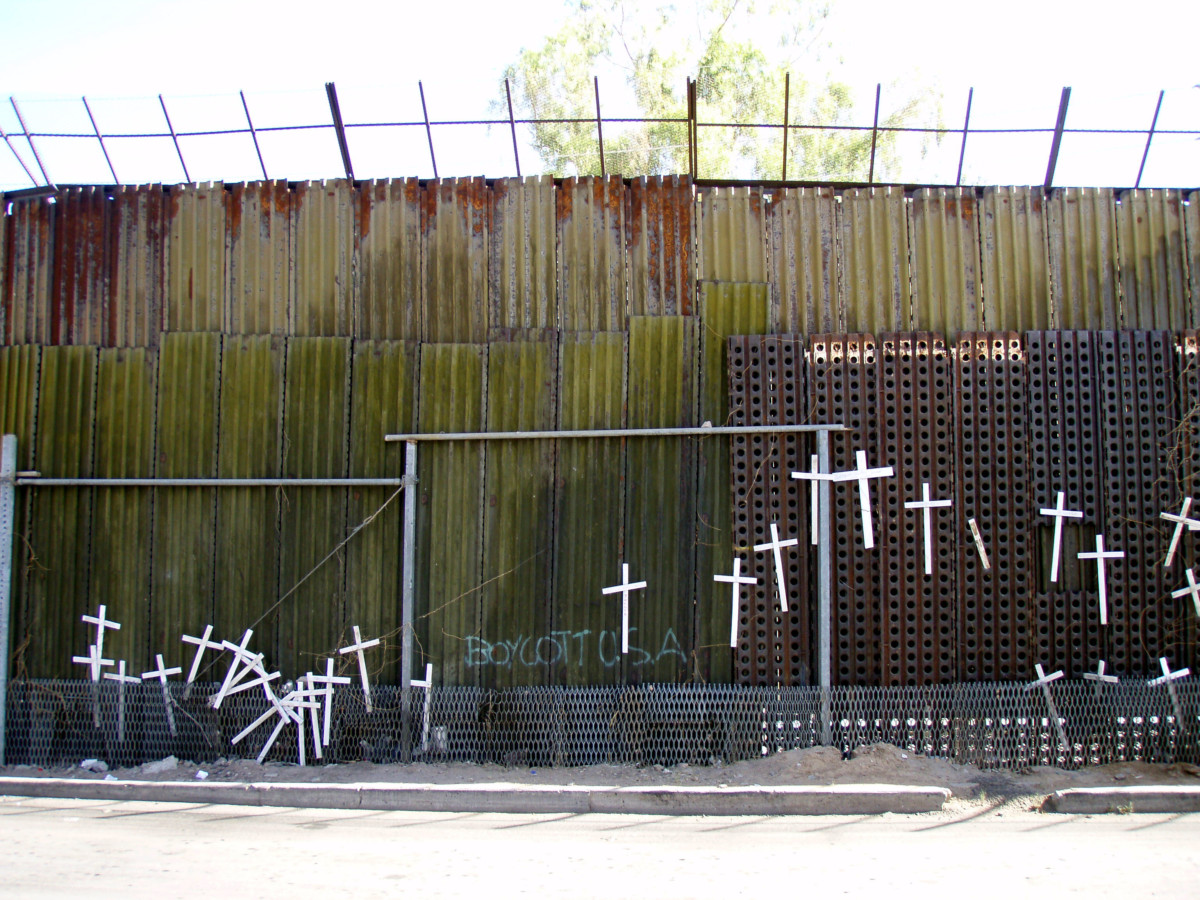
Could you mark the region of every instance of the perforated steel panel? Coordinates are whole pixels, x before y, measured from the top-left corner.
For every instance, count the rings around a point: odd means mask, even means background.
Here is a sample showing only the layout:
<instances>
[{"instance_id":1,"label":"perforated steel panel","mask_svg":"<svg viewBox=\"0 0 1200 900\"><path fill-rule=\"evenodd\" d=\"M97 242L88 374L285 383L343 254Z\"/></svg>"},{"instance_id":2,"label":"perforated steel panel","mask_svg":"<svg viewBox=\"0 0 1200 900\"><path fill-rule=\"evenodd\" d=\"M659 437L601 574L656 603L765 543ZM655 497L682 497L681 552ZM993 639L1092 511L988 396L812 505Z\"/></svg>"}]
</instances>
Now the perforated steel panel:
<instances>
[{"instance_id":1,"label":"perforated steel panel","mask_svg":"<svg viewBox=\"0 0 1200 900\"><path fill-rule=\"evenodd\" d=\"M954 386L959 475L956 502L959 526L958 590L959 678L967 681L1002 680L1025 677L1033 664L1028 657L1031 590L1026 413L1027 405L1026 364L1019 336L1014 333L964 333L957 339ZM968 526L970 517L976 520L991 568L985 569Z\"/></svg>"}]
</instances>

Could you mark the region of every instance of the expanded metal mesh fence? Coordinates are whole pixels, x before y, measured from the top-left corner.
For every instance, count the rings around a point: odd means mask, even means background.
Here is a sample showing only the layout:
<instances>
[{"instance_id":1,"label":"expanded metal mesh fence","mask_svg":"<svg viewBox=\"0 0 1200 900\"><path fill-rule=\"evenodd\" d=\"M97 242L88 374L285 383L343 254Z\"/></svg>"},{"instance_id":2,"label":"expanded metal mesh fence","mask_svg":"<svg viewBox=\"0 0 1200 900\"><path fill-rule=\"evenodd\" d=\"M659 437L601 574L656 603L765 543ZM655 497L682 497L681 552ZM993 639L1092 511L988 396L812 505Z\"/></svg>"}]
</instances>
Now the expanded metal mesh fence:
<instances>
[{"instance_id":1,"label":"expanded metal mesh fence","mask_svg":"<svg viewBox=\"0 0 1200 900\"><path fill-rule=\"evenodd\" d=\"M281 729L264 759L298 762L298 737L304 737L308 762L456 761L521 766L574 766L603 763L676 765L732 762L820 744L825 719L820 689L808 687L750 687L731 685L645 685L590 687L542 687L492 691L462 687L404 692L398 687L373 687L369 713L361 689L337 689L331 705L329 742L317 760L308 711L302 736L293 722ZM1038 764L1070 768L1123 761L1200 762L1200 684L1190 679L1169 687L1130 683L1055 682L1050 687L1062 735L1040 688L1028 690L1024 683L988 683L910 687L835 687L828 704L832 743L846 753L877 741L983 768L1017 769ZM236 745L232 740L270 709L264 696L235 695L214 711L208 701L218 686L195 684L188 697L182 684L168 685L170 707L158 685L129 685L122 704L118 685L46 680L10 683L8 703L7 762L49 767L96 757L117 768L172 756L199 762L259 755L281 719L273 713ZM316 711L317 731L322 730L324 709Z\"/></svg>"}]
</instances>

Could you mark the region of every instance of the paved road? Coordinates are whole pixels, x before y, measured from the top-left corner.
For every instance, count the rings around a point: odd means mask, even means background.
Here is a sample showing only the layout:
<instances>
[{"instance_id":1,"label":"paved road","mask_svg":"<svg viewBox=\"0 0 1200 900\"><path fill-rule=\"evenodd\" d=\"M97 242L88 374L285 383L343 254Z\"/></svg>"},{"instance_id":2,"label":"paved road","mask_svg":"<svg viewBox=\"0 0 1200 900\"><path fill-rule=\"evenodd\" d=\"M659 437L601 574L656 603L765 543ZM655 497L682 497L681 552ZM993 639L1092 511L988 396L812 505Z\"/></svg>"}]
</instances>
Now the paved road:
<instances>
[{"instance_id":1,"label":"paved road","mask_svg":"<svg viewBox=\"0 0 1200 900\"><path fill-rule=\"evenodd\" d=\"M936 814L853 817L721 817L457 814L312 810L0 797L0 896L177 897L427 896L716 897L762 896L782 888L795 895L908 896L950 884L961 897L1013 897L1053 888L1054 896L1191 898L1200 895L1200 814L1074 816L975 806Z\"/></svg>"}]
</instances>

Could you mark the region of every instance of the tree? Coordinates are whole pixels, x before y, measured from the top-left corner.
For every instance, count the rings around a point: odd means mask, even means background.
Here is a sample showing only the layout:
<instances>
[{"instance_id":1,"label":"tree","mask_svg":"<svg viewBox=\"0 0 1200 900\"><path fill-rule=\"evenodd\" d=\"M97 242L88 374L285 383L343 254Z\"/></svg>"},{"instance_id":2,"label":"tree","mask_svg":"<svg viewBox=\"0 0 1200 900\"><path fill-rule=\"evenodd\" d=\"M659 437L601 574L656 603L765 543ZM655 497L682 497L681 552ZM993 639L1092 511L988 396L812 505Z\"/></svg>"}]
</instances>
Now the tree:
<instances>
[{"instance_id":1,"label":"tree","mask_svg":"<svg viewBox=\"0 0 1200 900\"><path fill-rule=\"evenodd\" d=\"M830 7L807 0L773 3L765 8L751 0L684 0L683 4L613 0L566 0L571 13L563 26L536 49L524 49L505 71L517 118L531 119L533 144L548 171L557 174L599 174L601 168L596 120L598 75L606 171L632 175L688 172L687 77L695 77L698 123L730 123L728 127L698 128L700 177L773 179L781 177L784 138L783 125L786 80L790 124L849 126L855 98L848 84L820 75L822 52L829 48L821 33ZM872 135L869 127L862 131L789 130L787 177L816 180L866 180ZM938 106L928 94L910 97L879 125L894 128ZM897 154L894 133L881 131L876 148L876 173L895 163Z\"/></svg>"}]
</instances>

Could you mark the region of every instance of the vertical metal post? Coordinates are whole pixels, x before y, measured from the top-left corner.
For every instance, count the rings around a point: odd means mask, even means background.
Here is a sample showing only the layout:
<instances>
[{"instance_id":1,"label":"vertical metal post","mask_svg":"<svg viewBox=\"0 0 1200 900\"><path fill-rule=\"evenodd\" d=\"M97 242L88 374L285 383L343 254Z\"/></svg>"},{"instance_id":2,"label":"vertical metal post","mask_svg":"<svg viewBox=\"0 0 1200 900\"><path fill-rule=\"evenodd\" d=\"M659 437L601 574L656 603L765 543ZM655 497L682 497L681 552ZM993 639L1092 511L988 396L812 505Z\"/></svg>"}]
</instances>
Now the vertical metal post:
<instances>
[{"instance_id":1,"label":"vertical metal post","mask_svg":"<svg viewBox=\"0 0 1200 900\"><path fill-rule=\"evenodd\" d=\"M878 128L881 85L877 83L871 144L871 150L868 183L874 185L874 175Z\"/></svg>"},{"instance_id":2,"label":"vertical metal post","mask_svg":"<svg viewBox=\"0 0 1200 900\"><path fill-rule=\"evenodd\" d=\"M402 614L401 649L402 729L401 744L402 760L411 761L412 736L411 719L411 677L413 662L414 628L415 564L417 446L417 441L407 441L405 452L404 501L402 541Z\"/></svg>"},{"instance_id":3,"label":"vertical metal post","mask_svg":"<svg viewBox=\"0 0 1200 900\"><path fill-rule=\"evenodd\" d=\"M818 498L818 616L819 648L818 663L821 700L821 718L822 744L826 746L832 744L831 727L831 623L833 555L831 510L832 488L830 481L823 479L817 482ZM818 469L821 474L831 473L830 433L824 430L817 431Z\"/></svg>"},{"instance_id":4,"label":"vertical metal post","mask_svg":"<svg viewBox=\"0 0 1200 900\"><path fill-rule=\"evenodd\" d=\"M515 120L511 96L511 91L509 79L505 78L505 86L510 124L517 178L521 178L517 136L515 125Z\"/></svg>"},{"instance_id":5,"label":"vertical metal post","mask_svg":"<svg viewBox=\"0 0 1200 900\"><path fill-rule=\"evenodd\" d=\"M335 82L327 82L325 86L333 124L347 180L353 183L354 177L350 155L342 117L336 91Z\"/></svg>"},{"instance_id":6,"label":"vertical metal post","mask_svg":"<svg viewBox=\"0 0 1200 900\"><path fill-rule=\"evenodd\" d=\"M1148 134L1135 185L1135 189L1140 187L1140 183L1151 144L1155 131L1165 92L1164 90L1160 90L1155 112Z\"/></svg>"},{"instance_id":7,"label":"vertical metal post","mask_svg":"<svg viewBox=\"0 0 1200 900\"><path fill-rule=\"evenodd\" d=\"M0 766L6 765L5 740L9 650L9 623L11 611L13 526L15 506L15 485L17 438L11 434L5 434L0 445Z\"/></svg>"},{"instance_id":8,"label":"vertical metal post","mask_svg":"<svg viewBox=\"0 0 1200 900\"><path fill-rule=\"evenodd\" d=\"M596 122L597 126L601 176L606 177L602 126L602 122L598 81L598 76L594 76L594 82L596 113Z\"/></svg>"},{"instance_id":9,"label":"vertical metal post","mask_svg":"<svg viewBox=\"0 0 1200 900\"><path fill-rule=\"evenodd\" d=\"M263 180L269 180L262 156L255 129L248 109L248 105L243 91L239 90L239 94L247 120L250 131L263 175Z\"/></svg>"},{"instance_id":10,"label":"vertical metal post","mask_svg":"<svg viewBox=\"0 0 1200 900\"><path fill-rule=\"evenodd\" d=\"M1071 87L1063 87L1060 98L1060 102L1044 185L1044 190L1049 190L1052 185L1065 124L1071 91Z\"/></svg>"},{"instance_id":11,"label":"vertical metal post","mask_svg":"<svg viewBox=\"0 0 1200 900\"><path fill-rule=\"evenodd\" d=\"M438 175L430 121L423 89L423 82L419 81L418 85L421 99L424 121L431 158L434 176L437 180Z\"/></svg>"},{"instance_id":12,"label":"vertical metal post","mask_svg":"<svg viewBox=\"0 0 1200 900\"><path fill-rule=\"evenodd\" d=\"M785 73L784 97L785 101L783 128L783 147L782 176L781 180L786 182L787 178L787 161L790 96L790 73Z\"/></svg>"},{"instance_id":13,"label":"vertical metal post","mask_svg":"<svg viewBox=\"0 0 1200 900\"><path fill-rule=\"evenodd\" d=\"M969 90L961 142L960 155L955 184L957 186L961 185L963 167L965 156L965 151L969 130L969 125L973 96L973 86Z\"/></svg>"}]
</instances>

